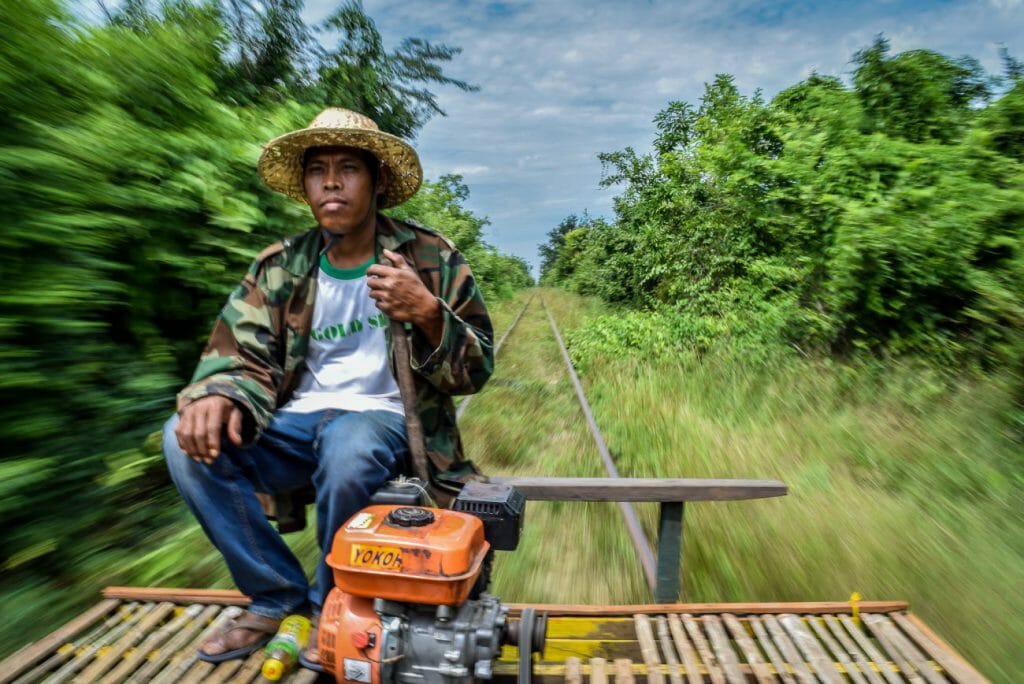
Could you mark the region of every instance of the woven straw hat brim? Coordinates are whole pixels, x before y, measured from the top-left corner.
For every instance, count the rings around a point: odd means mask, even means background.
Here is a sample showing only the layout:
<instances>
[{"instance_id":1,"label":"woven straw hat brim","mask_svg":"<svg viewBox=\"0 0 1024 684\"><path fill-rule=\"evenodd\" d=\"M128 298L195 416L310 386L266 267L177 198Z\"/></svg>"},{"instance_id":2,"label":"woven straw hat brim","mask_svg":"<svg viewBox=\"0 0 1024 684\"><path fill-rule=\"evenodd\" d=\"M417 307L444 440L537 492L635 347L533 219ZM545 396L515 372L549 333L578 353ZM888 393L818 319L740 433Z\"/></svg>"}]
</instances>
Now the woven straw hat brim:
<instances>
[{"instance_id":1,"label":"woven straw hat brim","mask_svg":"<svg viewBox=\"0 0 1024 684\"><path fill-rule=\"evenodd\" d=\"M264 148L258 161L258 171L265 184L270 188L302 202L306 201L303 180L302 158L306 150L312 147L333 146L351 147L370 151L389 169L390 178L379 208L391 207L402 203L415 194L421 184L423 173L417 153L408 143L393 135L378 131L337 128L306 128L283 135L270 141Z\"/></svg>"}]
</instances>

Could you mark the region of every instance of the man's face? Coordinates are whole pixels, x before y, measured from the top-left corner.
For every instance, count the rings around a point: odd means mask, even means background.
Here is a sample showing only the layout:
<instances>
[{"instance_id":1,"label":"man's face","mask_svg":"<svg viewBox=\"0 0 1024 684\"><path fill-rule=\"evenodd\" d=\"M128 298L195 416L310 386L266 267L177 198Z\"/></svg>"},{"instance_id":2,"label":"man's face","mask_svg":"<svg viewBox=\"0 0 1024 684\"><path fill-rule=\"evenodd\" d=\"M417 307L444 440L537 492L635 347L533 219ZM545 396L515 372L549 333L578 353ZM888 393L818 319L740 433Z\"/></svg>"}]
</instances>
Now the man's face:
<instances>
[{"instance_id":1,"label":"man's face","mask_svg":"<svg viewBox=\"0 0 1024 684\"><path fill-rule=\"evenodd\" d=\"M362 153L356 149L341 147L326 147L313 149L308 155L305 163L303 180L306 197L320 228L336 233L347 234L371 224L376 211L376 197L372 174Z\"/></svg>"}]
</instances>

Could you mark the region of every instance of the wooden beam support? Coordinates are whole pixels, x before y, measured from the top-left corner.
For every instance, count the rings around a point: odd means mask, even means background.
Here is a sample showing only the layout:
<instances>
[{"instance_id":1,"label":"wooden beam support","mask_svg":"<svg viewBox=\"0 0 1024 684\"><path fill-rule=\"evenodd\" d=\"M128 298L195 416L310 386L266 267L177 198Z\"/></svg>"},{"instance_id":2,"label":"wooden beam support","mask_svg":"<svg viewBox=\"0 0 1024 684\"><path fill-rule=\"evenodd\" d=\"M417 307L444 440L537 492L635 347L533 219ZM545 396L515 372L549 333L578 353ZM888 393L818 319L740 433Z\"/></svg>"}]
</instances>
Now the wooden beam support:
<instances>
[{"instance_id":1,"label":"wooden beam support","mask_svg":"<svg viewBox=\"0 0 1024 684\"><path fill-rule=\"evenodd\" d=\"M134 601L170 601L181 604L213 604L239 606L248 606L251 599L236 590L173 588L111 586L103 589L103 597L107 599L116 599Z\"/></svg>"},{"instance_id":2,"label":"wooden beam support","mask_svg":"<svg viewBox=\"0 0 1024 684\"><path fill-rule=\"evenodd\" d=\"M743 615L781 614L785 613L816 614L849 613L850 602L800 602L772 603L693 603L600 605L509 603L510 614L518 615L524 607L533 607L537 613L546 612L549 616L617 616L639 614L691 613L696 614L715 614L728 613ZM888 613L907 610L909 603L902 601L863 601L858 604L861 613Z\"/></svg>"},{"instance_id":3,"label":"wooden beam support","mask_svg":"<svg viewBox=\"0 0 1024 684\"><path fill-rule=\"evenodd\" d=\"M714 501L743 500L775 497L787 494L787 486L780 481L758 480L681 478L611 478L492 477L489 482L511 485L532 500L561 501L659 502Z\"/></svg>"},{"instance_id":4,"label":"wooden beam support","mask_svg":"<svg viewBox=\"0 0 1024 684\"><path fill-rule=\"evenodd\" d=\"M654 600L659 603L665 603L677 601L680 595L680 571L682 563L684 502L665 502L660 505L659 518L659 528L657 544L657 570Z\"/></svg>"}]
</instances>

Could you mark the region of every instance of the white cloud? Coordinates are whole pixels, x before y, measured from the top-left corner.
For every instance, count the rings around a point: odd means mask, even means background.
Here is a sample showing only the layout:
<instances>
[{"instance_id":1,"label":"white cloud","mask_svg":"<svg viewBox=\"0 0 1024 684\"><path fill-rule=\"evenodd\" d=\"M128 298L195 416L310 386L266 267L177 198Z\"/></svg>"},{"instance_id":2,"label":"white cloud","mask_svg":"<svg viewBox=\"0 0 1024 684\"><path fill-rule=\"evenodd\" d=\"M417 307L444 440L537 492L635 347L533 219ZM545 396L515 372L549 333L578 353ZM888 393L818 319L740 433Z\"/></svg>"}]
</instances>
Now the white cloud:
<instances>
[{"instance_id":1,"label":"white cloud","mask_svg":"<svg viewBox=\"0 0 1024 684\"><path fill-rule=\"evenodd\" d=\"M471 164L467 165L455 165L448 173L461 175L469 178L486 174L490 172L490 167L476 164Z\"/></svg>"}]
</instances>

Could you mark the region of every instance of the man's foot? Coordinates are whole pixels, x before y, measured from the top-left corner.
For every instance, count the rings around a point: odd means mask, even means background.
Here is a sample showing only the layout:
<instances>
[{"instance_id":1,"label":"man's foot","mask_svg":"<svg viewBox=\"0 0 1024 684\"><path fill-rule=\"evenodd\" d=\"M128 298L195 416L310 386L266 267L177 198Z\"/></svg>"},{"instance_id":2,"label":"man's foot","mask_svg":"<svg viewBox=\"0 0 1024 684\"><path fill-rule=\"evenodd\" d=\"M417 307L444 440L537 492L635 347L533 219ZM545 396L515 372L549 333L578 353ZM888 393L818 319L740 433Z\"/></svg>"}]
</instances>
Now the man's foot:
<instances>
[{"instance_id":1,"label":"man's foot","mask_svg":"<svg viewBox=\"0 0 1024 684\"><path fill-rule=\"evenodd\" d=\"M265 646L278 630L281 621L246 611L217 630L203 642L198 651L198 659L216 664L228 660L243 658Z\"/></svg>"},{"instance_id":2,"label":"man's foot","mask_svg":"<svg viewBox=\"0 0 1024 684\"><path fill-rule=\"evenodd\" d=\"M320 657L318 643L318 630L319 616L314 616L312 619L312 627L307 645L299 654L299 663L304 667L314 671L321 672L325 671L320 661Z\"/></svg>"}]
</instances>

